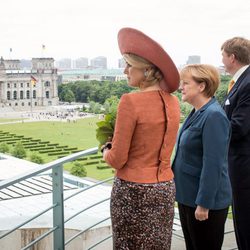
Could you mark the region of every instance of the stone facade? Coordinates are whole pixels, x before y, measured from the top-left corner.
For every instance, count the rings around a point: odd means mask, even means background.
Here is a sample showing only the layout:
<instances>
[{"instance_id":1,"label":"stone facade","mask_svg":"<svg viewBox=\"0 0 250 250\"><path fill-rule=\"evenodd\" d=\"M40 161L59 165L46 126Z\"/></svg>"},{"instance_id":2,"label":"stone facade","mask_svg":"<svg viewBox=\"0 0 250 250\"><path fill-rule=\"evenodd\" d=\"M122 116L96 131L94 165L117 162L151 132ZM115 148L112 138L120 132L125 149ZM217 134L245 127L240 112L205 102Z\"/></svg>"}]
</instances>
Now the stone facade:
<instances>
[{"instance_id":1,"label":"stone facade","mask_svg":"<svg viewBox=\"0 0 250 250\"><path fill-rule=\"evenodd\" d=\"M21 69L20 64L20 60L4 60L2 57L0 60L0 103L1 107L12 107L16 109L20 108L21 109L29 109L33 107L57 105L59 101L58 96L58 91L57 87L58 81L58 77L57 70L54 66L54 58L32 58L32 66L30 70Z\"/></svg>"}]
</instances>

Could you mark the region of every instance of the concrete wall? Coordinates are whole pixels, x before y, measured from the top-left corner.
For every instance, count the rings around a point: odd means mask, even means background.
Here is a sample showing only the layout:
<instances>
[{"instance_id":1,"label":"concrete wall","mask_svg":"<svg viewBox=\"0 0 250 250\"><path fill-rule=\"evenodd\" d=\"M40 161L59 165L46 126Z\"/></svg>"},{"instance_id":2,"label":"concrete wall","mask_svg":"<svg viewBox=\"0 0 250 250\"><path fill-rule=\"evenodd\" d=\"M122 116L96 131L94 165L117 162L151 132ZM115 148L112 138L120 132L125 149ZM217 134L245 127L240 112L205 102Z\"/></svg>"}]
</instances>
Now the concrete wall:
<instances>
[{"instance_id":1,"label":"concrete wall","mask_svg":"<svg viewBox=\"0 0 250 250\"><path fill-rule=\"evenodd\" d=\"M31 241L35 239L49 230L45 228L33 228L31 229L23 229L17 230L6 237L0 240L0 250L19 250L27 245ZM66 250L85 250L95 243L111 234L111 226L107 226L90 230L86 233L82 234L76 238L65 247ZM51 234L37 243L34 247L30 248L32 250L53 250L53 235ZM93 249L97 250L112 250L112 239L108 239L108 240L102 243L98 246ZM73 236L80 231L77 230L65 229L65 241ZM1 235L3 232L1 230Z\"/></svg>"}]
</instances>

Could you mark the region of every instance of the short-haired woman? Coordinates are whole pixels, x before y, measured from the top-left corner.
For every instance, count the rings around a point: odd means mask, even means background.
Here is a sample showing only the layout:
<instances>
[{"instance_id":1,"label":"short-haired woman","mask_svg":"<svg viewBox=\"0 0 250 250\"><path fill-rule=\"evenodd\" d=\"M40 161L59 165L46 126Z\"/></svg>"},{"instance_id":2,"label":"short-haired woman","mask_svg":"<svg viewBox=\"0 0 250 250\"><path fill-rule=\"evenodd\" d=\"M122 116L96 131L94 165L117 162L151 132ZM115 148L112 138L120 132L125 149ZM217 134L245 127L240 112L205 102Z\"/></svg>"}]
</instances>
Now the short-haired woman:
<instances>
[{"instance_id":1,"label":"short-haired woman","mask_svg":"<svg viewBox=\"0 0 250 250\"><path fill-rule=\"evenodd\" d=\"M179 88L182 94L182 100L192 105L193 109L185 121L179 133L176 146L176 154L173 164L176 186L176 198L179 210L181 223L185 239L186 249L191 250L220 250L223 244L224 232L224 226L227 216L228 208L231 203L231 188L228 173L228 163L227 159L230 136L230 124L224 112L219 104L215 99L214 94L219 85L220 80L218 72L216 68L210 65L195 64L186 66L180 73L181 80Z\"/></svg>"}]
</instances>

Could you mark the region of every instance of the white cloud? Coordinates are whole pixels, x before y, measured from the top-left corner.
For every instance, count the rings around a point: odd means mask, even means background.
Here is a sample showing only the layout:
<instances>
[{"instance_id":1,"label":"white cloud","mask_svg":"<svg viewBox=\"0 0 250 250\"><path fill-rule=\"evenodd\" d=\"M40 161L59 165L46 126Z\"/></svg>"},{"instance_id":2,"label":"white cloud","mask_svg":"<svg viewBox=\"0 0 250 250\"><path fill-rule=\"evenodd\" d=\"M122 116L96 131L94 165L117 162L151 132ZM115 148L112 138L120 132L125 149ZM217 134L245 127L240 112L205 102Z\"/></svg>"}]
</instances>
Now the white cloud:
<instances>
[{"instance_id":1,"label":"white cloud","mask_svg":"<svg viewBox=\"0 0 250 250\"><path fill-rule=\"evenodd\" d=\"M0 54L5 58L9 58L9 48L13 48L12 58L28 58L40 56L42 43L46 45L45 55L57 59L65 57L75 58L85 56L90 58L100 55L107 56L111 66L115 66L117 60L120 56L116 39L118 30L123 27L128 26L140 29L160 43L169 53L177 64L182 64L186 62L188 55L196 54L201 55L203 63L220 64L220 47L222 42L230 37L238 35L250 38L250 21L249 17L250 9L250 0L240 0L236 1L230 0L182 0L129 0L125 1L117 0L45 0L41 1L27 0L9 0L1 3L0 16L1 39L0 44Z\"/></svg>"}]
</instances>

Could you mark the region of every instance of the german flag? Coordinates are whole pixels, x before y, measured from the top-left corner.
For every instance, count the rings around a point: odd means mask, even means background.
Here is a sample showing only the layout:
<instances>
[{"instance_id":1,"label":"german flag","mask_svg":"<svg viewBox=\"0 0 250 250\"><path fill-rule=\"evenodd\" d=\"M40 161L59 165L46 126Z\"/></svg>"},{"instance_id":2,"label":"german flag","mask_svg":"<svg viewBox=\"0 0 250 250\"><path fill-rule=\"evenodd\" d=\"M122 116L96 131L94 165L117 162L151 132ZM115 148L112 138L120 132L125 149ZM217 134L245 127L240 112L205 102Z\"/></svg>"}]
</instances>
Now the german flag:
<instances>
[{"instance_id":1,"label":"german flag","mask_svg":"<svg viewBox=\"0 0 250 250\"><path fill-rule=\"evenodd\" d=\"M36 84L37 80L32 74L31 76L31 84L34 86Z\"/></svg>"}]
</instances>

